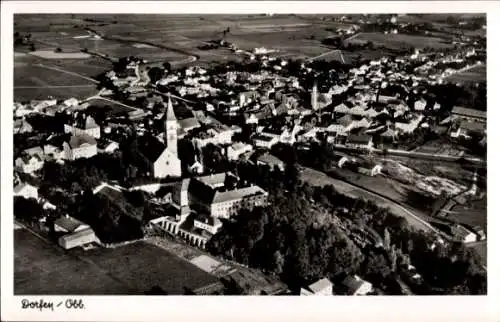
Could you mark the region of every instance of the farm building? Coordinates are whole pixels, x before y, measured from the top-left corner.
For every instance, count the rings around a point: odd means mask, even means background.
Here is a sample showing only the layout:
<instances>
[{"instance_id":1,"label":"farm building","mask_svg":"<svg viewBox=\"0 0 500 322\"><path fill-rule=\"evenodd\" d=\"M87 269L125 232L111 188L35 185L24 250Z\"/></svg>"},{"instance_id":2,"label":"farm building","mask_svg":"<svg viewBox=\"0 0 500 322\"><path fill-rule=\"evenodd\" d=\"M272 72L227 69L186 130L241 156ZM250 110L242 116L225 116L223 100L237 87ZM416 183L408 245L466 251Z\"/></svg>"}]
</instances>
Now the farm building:
<instances>
[{"instance_id":1,"label":"farm building","mask_svg":"<svg viewBox=\"0 0 500 322\"><path fill-rule=\"evenodd\" d=\"M66 249L71 249L77 247L83 246L98 241L97 237L94 232L91 228L87 228L77 232L72 233L62 236L58 239L58 243L62 248Z\"/></svg>"}]
</instances>

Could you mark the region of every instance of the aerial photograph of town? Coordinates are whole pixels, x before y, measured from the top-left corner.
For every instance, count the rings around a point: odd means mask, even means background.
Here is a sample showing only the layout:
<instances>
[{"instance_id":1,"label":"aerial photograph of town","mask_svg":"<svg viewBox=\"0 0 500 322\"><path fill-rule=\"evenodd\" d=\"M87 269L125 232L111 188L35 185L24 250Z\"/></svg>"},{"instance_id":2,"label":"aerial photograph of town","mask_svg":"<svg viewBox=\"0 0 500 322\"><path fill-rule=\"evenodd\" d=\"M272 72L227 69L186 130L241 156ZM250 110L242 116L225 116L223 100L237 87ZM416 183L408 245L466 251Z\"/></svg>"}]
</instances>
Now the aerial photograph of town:
<instances>
[{"instance_id":1,"label":"aerial photograph of town","mask_svg":"<svg viewBox=\"0 0 500 322\"><path fill-rule=\"evenodd\" d=\"M486 14L107 14L15 14L13 33L13 149L13 183L14 241L14 295L269 295L322 296L349 295L487 295L486 36Z\"/></svg>"}]
</instances>

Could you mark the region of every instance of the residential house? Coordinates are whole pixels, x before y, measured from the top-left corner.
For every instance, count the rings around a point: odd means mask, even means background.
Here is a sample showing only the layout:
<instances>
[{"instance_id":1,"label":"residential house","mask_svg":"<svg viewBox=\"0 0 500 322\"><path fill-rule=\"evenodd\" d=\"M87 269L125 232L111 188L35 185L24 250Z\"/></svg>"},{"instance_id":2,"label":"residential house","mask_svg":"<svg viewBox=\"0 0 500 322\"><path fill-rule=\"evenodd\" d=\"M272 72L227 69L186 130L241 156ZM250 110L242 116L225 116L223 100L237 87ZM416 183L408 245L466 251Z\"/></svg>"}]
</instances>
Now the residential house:
<instances>
[{"instance_id":1,"label":"residential house","mask_svg":"<svg viewBox=\"0 0 500 322\"><path fill-rule=\"evenodd\" d=\"M346 105L344 103L338 104L340 105L335 106L334 111L335 113L348 114L349 114L351 109Z\"/></svg>"},{"instance_id":2,"label":"residential house","mask_svg":"<svg viewBox=\"0 0 500 322\"><path fill-rule=\"evenodd\" d=\"M97 154L97 143L95 139L91 136L83 135L76 136L72 135L69 142L63 142L63 147L65 159L70 160L75 160L81 158L91 158Z\"/></svg>"},{"instance_id":3,"label":"residential house","mask_svg":"<svg viewBox=\"0 0 500 322\"><path fill-rule=\"evenodd\" d=\"M232 143L232 138L235 133L241 132L241 128L235 127L229 127L225 125L216 123L207 124L208 129L200 134L194 138L194 140L196 147L201 148L209 144L220 145L227 145Z\"/></svg>"},{"instance_id":4,"label":"residential house","mask_svg":"<svg viewBox=\"0 0 500 322\"><path fill-rule=\"evenodd\" d=\"M88 116L78 121L73 124L64 124L64 133L70 133L76 136L83 135L87 135L99 139L101 134L101 130L99 126L91 116Z\"/></svg>"},{"instance_id":5,"label":"residential house","mask_svg":"<svg viewBox=\"0 0 500 322\"><path fill-rule=\"evenodd\" d=\"M308 296L312 295L323 296L329 296L333 295L333 285L329 279L327 278L323 278L305 288L301 288L300 295Z\"/></svg>"},{"instance_id":6,"label":"residential house","mask_svg":"<svg viewBox=\"0 0 500 322\"><path fill-rule=\"evenodd\" d=\"M366 135L348 135L346 141L346 146L348 147L362 149L369 149L373 148L373 141L372 136Z\"/></svg>"},{"instance_id":7,"label":"residential house","mask_svg":"<svg viewBox=\"0 0 500 322\"><path fill-rule=\"evenodd\" d=\"M31 174L43 168L44 162L43 158L40 155L36 154L28 155L30 154L25 154L20 157L18 157L15 161L15 166L16 170L17 170L24 173Z\"/></svg>"},{"instance_id":8,"label":"residential house","mask_svg":"<svg viewBox=\"0 0 500 322\"><path fill-rule=\"evenodd\" d=\"M24 134L25 133L29 133L33 132L33 128L29 122L25 119L23 118L24 119L19 119L14 122L14 133Z\"/></svg>"},{"instance_id":9,"label":"residential house","mask_svg":"<svg viewBox=\"0 0 500 322\"><path fill-rule=\"evenodd\" d=\"M63 106L64 105L68 107L74 107L78 105L79 105L79 100L75 98L70 98L66 100L63 102Z\"/></svg>"},{"instance_id":10,"label":"residential house","mask_svg":"<svg viewBox=\"0 0 500 322\"><path fill-rule=\"evenodd\" d=\"M341 284L342 284L343 288L347 295L366 295L372 292L373 290L372 284L362 279L359 276L355 275L353 276L348 276L343 280Z\"/></svg>"},{"instance_id":11,"label":"residential house","mask_svg":"<svg viewBox=\"0 0 500 322\"><path fill-rule=\"evenodd\" d=\"M375 176L381 173L381 172L383 168L381 164L376 164L366 161L357 161L356 164L357 171L362 174L370 176Z\"/></svg>"},{"instance_id":12,"label":"residential house","mask_svg":"<svg viewBox=\"0 0 500 322\"><path fill-rule=\"evenodd\" d=\"M451 231L456 240L463 243L468 243L477 241L477 237L478 237L474 232L462 225L458 224L451 226Z\"/></svg>"},{"instance_id":13,"label":"residential house","mask_svg":"<svg viewBox=\"0 0 500 322\"><path fill-rule=\"evenodd\" d=\"M419 111L424 111L427 105L427 101L423 99L421 99L419 100L414 102L414 110Z\"/></svg>"},{"instance_id":14,"label":"residential house","mask_svg":"<svg viewBox=\"0 0 500 322\"><path fill-rule=\"evenodd\" d=\"M117 150L119 149L119 145L117 142L109 140L102 140L98 142L97 146L100 153L113 153Z\"/></svg>"},{"instance_id":15,"label":"residential house","mask_svg":"<svg viewBox=\"0 0 500 322\"><path fill-rule=\"evenodd\" d=\"M30 183L18 182L14 187L14 196L18 196L23 197L28 199L32 198L38 200L38 188L29 184Z\"/></svg>"},{"instance_id":16,"label":"residential house","mask_svg":"<svg viewBox=\"0 0 500 322\"><path fill-rule=\"evenodd\" d=\"M424 117L423 115L419 115L412 118L404 120L399 121L394 123L395 129L396 129L400 132L405 133L413 133L419 125Z\"/></svg>"},{"instance_id":17,"label":"residential house","mask_svg":"<svg viewBox=\"0 0 500 322\"><path fill-rule=\"evenodd\" d=\"M272 147L273 146L279 142L279 136L265 133L261 133L254 135L252 139L253 139L254 145L259 148L271 149Z\"/></svg>"},{"instance_id":18,"label":"residential house","mask_svg":"<svg viewBox=\"0 0 500 322\"><path fill-rule=\"evenodd\" d=\"M240 156L244 154L253 150L253 149L252 145L246 144L240 142L236 142L227 148L227 158L230 160L236 160L240 158Z\"/></svg>"},{"instance_id":19,"label":"residential house","mask_svg":"<svg viewBox=\"0 0 500 322\"><path fill-rule=\"evenodd\" d=\"M285 171L285 163L281 160L273 155L269 153L264 153L263 155L259 156L256 160L256 164L259 165L263 165L268 166L273 171L276 167L277 168L281 171Z\"/></svg>"}]
</instances>

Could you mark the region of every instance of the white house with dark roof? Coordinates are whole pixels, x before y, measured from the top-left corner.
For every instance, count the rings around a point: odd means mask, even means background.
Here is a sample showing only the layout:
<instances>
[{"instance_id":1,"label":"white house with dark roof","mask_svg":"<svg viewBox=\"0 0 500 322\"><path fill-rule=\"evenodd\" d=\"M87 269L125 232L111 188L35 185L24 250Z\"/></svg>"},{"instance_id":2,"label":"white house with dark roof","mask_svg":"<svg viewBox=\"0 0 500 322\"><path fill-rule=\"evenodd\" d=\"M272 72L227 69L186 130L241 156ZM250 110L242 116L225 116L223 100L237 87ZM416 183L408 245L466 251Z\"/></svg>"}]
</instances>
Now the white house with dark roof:
<instances>
[{"instance_id":1,"label":"white house with dark roof","mask_svg":"<svg viewBox=\"0 0 500 322\"><path fill-rule=\"evenodd\" d=\"M81 158L90 158L97 155L97 142L93 137L85 135L81 135L77 136L71 136L69 142L63 142L63 148L66 160L75 160Z\"/></svg>"}]
</instances>

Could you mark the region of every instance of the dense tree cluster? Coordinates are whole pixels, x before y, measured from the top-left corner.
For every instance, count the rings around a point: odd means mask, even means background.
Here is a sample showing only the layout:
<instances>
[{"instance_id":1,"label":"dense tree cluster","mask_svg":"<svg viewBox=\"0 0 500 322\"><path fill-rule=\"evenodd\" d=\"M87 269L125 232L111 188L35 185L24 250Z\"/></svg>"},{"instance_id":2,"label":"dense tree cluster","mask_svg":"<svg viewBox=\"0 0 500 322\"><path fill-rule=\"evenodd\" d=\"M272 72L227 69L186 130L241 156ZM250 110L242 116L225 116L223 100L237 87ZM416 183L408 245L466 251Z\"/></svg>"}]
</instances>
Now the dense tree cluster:
<instances>
[{"instance_id":1,"label":"dense tree cluster","mask_svg":"<svg viewBox=\"0 0 500 322\"><path fill-rule=\"evenodd\" d=\"M284 174L265 167L255 167L238 165L240 176L265 187L270 193L270 201L267 207L241 212L235 221L225 223L222 230L209 241L208 248L213 254L227 257L278 276L294 289L327 275L337 281L347 274L356 273L372 281L375 286L392 294L397 292L397 280L410 262L418 268L427 283L416 283L411 287L420 294L435 294L442 290L467 294L485 293L485 277L480 268L478 259L474 254L463 249L457 250L450 246L443 246L433 250L431 246L435 241L435 236L413 230L404 219L393 214L371 202L349 198L336 192L332 186L314 188L298 181L298 174L295 168L295 180L285 181L290 178ZM446 275L440 263L444 262L443 251L457 260L446 262L446 269L455 271L450 276ZM359 236L370 242L360 243ZM432 265L426 266L429 261L433 261ZM294 171L291 165L288 171Z\"/></svg>"}]
</instances>

